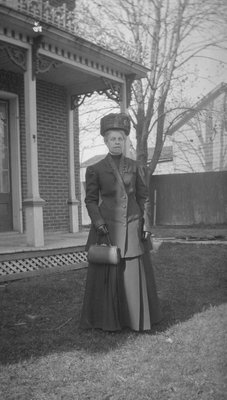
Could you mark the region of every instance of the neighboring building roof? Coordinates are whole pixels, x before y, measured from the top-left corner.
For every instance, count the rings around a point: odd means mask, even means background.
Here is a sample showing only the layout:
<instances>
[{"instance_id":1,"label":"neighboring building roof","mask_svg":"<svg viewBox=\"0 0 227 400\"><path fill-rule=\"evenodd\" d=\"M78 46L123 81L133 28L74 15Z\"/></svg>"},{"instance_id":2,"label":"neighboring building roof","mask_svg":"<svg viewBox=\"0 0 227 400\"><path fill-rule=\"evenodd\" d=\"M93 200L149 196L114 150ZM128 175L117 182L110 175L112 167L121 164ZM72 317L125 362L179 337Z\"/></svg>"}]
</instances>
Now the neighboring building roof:
<instances>
[{"instance_id":1,"label":"neighboring building roof","mask_svg":"<svg viewBox=\"0 0 227 400\"><path fill-rule=\"evenodd\" d=\"M172 146L164 146L166 147L163 147L158 163L163 162L172 161L173 159L173 151ZM82 163L81 164L81 168L87 168L87 167L96 163L102 160L106 155L107 154L100 154L92 157ZM154 152L154 148L153 147L148 149L148 161L150 161L152 157Z\"/></svg>"},{"instance_id":2,"label":"neighboring building roof","mask_svg":"<svg viewBox=\"0 0 227 400\"><path fill-rule=\"evenodd\" d=\"M173 150L172 146L164 146L162 149L161 155L160 155L158 163L170 161L174 160L173 159ZM152 159L154 152L154 147L150 148L148 148L148 162Z\"/></svg>"},{"instance_id":3,"label":"neighboring building roof","mask_svg":"<svg viewBox=\"0 0 227 400\"><path fill-rule=\"evenodd\" d=\"M173 127L169 129L168 134L169 135L171 135L178 130L192 118L197 112L201 110L221 94L226 91L227 91L227 83L222 82L224 83L219 84L216 88L211 91L194 105L192 108L185 112L181 118L177 123L173 125Z\"/></svg>"},{"instance_id":4,"label":"neighboring building roof","mask_svg":"<svg viewBox=\"0 0 227 400\"><path fill-rule=\"evenodd\" d=\"M104 158L105 158L106 154L98 154L100 155L96 155L90 158L82 163L81 164L81 168L87 168L87 167L96 163L100 161Z\"/></svg>"}]
</instances>

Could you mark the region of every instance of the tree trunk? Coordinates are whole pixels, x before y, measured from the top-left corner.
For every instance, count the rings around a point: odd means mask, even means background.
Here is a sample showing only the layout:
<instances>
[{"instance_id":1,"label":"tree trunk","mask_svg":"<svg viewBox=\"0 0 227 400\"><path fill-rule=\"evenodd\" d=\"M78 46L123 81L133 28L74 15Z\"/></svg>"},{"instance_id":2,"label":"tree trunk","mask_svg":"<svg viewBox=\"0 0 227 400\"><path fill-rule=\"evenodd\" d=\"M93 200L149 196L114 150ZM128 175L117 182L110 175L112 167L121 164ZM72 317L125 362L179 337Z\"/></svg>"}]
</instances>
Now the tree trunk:
<instances>
[{"instance_id":1,"label":"tree trunk","mask_svg":"<svg viewBox=\"0 0 227 400\"><path fill-rule=\"evenodd\" d=\"M154 151L152 159L148 167L148 172L149 176L151 176L155 170L157 164L160 157L164 142L164 129L165 115L164 113L166 96L164 96L163 99L158 108L158 118L157 127L156 142Z\"/></svg>"},{"instance_id":2,"label":"tree trunk","mask_svg":"<svg viewBox=\"0 0 227 400\"><path fill-rule=\"evenodd\" d=\"M143 136L140 136L137 140L137 149L136 147L137 160L140 165L147 166L148 153L147 138Z\"/></svg>"}]
</instances>

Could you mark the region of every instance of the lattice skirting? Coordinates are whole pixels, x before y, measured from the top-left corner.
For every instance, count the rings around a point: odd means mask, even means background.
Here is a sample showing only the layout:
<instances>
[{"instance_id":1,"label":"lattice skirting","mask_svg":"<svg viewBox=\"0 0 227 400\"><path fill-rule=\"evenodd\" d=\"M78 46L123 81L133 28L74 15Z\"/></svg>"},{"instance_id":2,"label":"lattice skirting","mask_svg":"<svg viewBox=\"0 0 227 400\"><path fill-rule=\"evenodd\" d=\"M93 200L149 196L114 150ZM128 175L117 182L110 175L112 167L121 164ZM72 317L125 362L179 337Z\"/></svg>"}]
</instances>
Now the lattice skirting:
<instances>
[{"instance_id":1,"label":"lattice skirting","mask_svg":"<svg viewBox=\"0 0 227 400\"><path fill-rule=\"evenodd\" d=\"M50 255L17 259L16 260L0 261L0 276L4 276L14 274L51 268L68 266L74 264L78 264L87 262L87 253L84 251L77 251L79 252L68 253L64 254Z\"/></svg>"}]
</instances>

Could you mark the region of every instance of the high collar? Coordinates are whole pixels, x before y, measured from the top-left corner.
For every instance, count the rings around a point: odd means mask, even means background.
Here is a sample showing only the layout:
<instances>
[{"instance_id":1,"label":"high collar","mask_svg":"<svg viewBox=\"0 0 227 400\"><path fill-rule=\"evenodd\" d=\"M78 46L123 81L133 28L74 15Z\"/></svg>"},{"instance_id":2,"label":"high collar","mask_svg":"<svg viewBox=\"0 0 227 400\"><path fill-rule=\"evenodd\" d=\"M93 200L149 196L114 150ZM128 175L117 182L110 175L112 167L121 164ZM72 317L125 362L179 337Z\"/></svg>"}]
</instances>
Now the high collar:
<instances>
[{"instance_id":1,"label":"high collar","mask_svg":"<svg viewBox=\"0 0 227 400\"><path fill-rule=\"evenodd\" d=\"M123 156L122 152L121 154L114 154L110 152L109 151L109 155L114 158L119 158L119 159Z\"/></svg>"}]
</instances>

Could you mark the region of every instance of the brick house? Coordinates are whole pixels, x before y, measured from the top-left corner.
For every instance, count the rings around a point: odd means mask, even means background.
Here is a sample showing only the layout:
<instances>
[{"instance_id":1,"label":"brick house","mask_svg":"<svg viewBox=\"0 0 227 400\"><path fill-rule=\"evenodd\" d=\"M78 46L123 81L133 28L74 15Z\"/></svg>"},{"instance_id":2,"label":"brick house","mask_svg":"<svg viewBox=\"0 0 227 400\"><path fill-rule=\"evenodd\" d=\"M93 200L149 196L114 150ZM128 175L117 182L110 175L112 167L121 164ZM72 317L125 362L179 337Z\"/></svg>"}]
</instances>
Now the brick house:
<instances>
[{"instance_id":1,"label":"brick house","mask_svg":"<svg viewBox=\"0 0 227 400\"><path fill-rule=\"evenodd\" d=\"M130 100L130 87L134 79L144 77L147 71L144 67L75 35L75 1L70 0L63 4L63 1L0 0L0 211L0 232L15 231L21 233L26 232L27 244L36 248L44 245L44 232L77 232L79 228L78 203L80 192L79 139L79 129L78 124L79 106L87 96L95 92L109 96L118 101L122 111L126 111Z\"/></svg>"}]
</instances>

